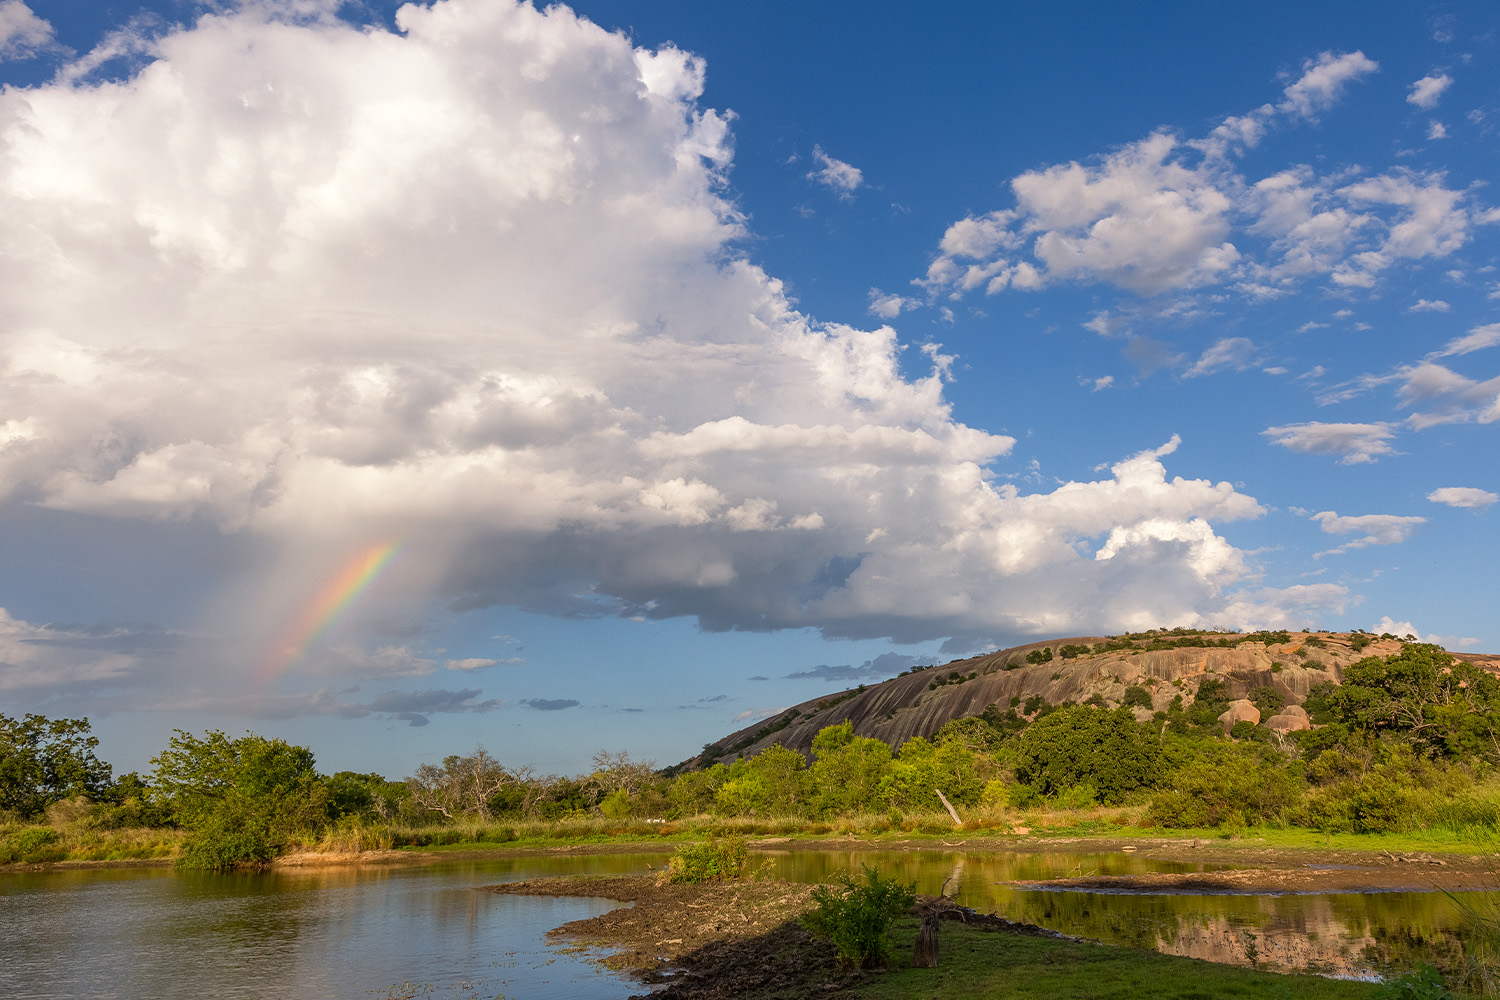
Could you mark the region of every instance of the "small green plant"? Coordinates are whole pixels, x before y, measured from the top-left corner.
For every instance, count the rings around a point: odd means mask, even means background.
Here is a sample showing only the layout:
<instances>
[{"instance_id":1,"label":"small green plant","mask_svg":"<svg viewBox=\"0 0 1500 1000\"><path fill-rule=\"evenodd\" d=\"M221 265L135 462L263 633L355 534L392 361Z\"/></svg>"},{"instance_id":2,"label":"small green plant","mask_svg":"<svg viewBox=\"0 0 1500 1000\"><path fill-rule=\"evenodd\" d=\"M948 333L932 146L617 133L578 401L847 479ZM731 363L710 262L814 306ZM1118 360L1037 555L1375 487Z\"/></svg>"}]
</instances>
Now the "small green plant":
<instances>
[{"instance_id":1,"label":"small green plant","mask_svg":"<svg viewBox=\"0 0 1500 1000\"><path fill-rule=\"evenodd\" d=\"M1453 994L1448 990L1440 973L1433 967L1424 963L1419 963L1414 971L1387 981L1376 996L1379 1000L1453 1000Z\"/></svg>"},{"instance_id":2,"label":"small green plant","mask_svg":"<svg viewBox=\"0 0 1500 1000\"><path fill-rule=\"evenodd\" d=\"M903 883L894 878L882 877L877 867L864 865L862 869L863 878L857 878L851 873L844 873L836 879L836 885L815 887L812 895L817 908L803 919L806 927L815 934L830 939L844 963L866 969L884 966L890 958L889 926L892 920L909 909L914 901L915 883Z\"/></svg>"},{"instance_id":3,"label":"small green plant","mask_svg":"<svg viewBox=\"0 0 1500 1000\"><path fill-rule=\"evenodd\" d=\"M744 837L732 835L706 843L685 845L679 849L669 861L668 880L674 883L698 883L736 880L743 876L748 860L748 855Z\"/></svg>"}]
</instances>

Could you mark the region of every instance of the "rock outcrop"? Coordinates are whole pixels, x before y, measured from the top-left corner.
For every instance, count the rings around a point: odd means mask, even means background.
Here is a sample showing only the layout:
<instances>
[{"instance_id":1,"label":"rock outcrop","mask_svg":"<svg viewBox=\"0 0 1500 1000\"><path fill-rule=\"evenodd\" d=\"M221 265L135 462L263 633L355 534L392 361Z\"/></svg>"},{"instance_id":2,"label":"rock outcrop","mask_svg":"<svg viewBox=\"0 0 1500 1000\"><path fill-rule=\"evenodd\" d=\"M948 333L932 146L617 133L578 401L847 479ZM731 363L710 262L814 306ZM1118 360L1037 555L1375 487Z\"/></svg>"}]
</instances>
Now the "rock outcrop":
<instances>
[{"instance_id":1,"label":"rock outcrop","mask_svg":"<svg viewBox=\"0 0 1500 1000\"><path fill-rule=\"evenodd\" d=\"M1013 708L1021 715L1034 697L1052 704L1091 702L1111 707L1122 705L1128 688L1142 688L1150 695L1151 709L1136 708L1138 719L1166 709L1180 696L1184 708L1192 704L1203 681L1220 680L1231 699L1246 699L1256 688L1272 687L1289 705L1272 719L1290 729L1306 728L1306 716L1299 706L1312 688L1323 682L1340 682L1344 668L1367 656L1388 657L1402 650L1403 641L1358 633L1300 633L1212 634L1186 637L1173 633L1144 634L1131 641L1106 637L1076 637L1037 642L910 672L878 684L816 698L787 709L720 739L718 755L687 760L683 766L700 767L758 753L777 743L808 755L814 735L824 727L852 720L857 734L875 737L897 746L914 737L931 735L952 719L983 714L991 706L1001 714ZM1477 654L1454 655L1500 673L1500 657Z\"/></svg>"}]
</instances>

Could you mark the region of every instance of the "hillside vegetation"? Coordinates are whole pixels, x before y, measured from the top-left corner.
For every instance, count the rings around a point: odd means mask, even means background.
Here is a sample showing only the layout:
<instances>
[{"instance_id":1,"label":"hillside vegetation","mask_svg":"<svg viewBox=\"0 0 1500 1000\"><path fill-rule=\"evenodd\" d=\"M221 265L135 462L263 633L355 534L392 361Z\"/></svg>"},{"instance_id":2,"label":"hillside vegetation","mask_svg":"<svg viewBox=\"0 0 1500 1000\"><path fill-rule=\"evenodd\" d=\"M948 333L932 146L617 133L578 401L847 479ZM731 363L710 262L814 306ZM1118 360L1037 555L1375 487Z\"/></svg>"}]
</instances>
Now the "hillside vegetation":
<instances>
[{"instance_id":1,"label":"hillside vegetation","mask_svg":"<svg viewBox=\"0 0 1500 1000\"><path fill-rule=\"evenodd\" d=\"M1500 684L1491 657L1460 657L1431 645L1360 634L1224 634L1177 631L1031 645L908 675L812 703L730 737L694 761L661 771L622 752L599 751L587 775L546 775L498 760L482 748L421 767L402 780L352 772L321 774L309 749L266 737L177 732L146 775L111 776L85 720L0 717L0 863L171 856L181 865L211 868L267 863L285 852L526 841L539 838L688 837L727 829L771 833L943 833L956 825L1005 833L1052 827L1081 832L1206 829L1398 835L1434 846L1493 847L1500 837Z\"/></svg>"}]
</instances>

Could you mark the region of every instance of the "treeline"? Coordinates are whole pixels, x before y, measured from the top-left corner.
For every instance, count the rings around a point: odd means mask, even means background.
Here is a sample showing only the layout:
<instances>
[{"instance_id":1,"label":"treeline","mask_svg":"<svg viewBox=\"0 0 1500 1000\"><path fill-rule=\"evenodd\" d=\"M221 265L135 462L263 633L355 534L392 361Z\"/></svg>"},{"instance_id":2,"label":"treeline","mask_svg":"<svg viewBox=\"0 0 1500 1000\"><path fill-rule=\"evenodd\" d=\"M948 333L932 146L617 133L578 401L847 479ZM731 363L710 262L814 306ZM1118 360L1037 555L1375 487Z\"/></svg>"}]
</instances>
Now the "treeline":
<instances>
[{"instance_id":1,"label":"treeline","mask_svg":"<svg viewBox=\"0 0 1500 1000\"><path fill-rule=\"evenodd\" d=\"M1129 689L1123 706L1048 704L1038 697L951 722L929 738L912 738L898 747L855 734L850 722L824 728L813 741L811 758L782 746L698 771L664 772L625 753L598 753L590 773L566 778L506 765L483 749L425 766L400 782L353 772L320 775L309 749L251 734L236 739L212 730L201 738L179 730L145 776L129 774L117 780L97 757L86 720L0 719L0 811L0 836L40 838L36 820L64 808L76 823L102 828L166 826L183 830L179 861L200 868L264 862L292 845L342 841L360 847L453 841L442 830L481 824L554 823L589 818L608 823L744 818L822 823L853 817L878 817L877 829L930 827L951 804L966 824L1007 829L1035 812L1113 807L1115 822L1163 829L1291 825L1329 832L1390 832L1438 826L1463 839L1493 841L1500 830L1500 794L1493 779L1500 761L1500 679L1433 646L1410 642L1394 657L1363 659L1345 670L1343 684L1316 687L1303 704L1315 728L1287 733L1240 721L1227 735L1218 720L1230 701L1223 681L1203 680L1191 701L1180 696L1148 719L1131 709L1153 704L1149 689ZM1265 716L1284 706L1284 696L1269 686L1250 693ZM483 834L492 839L514 838L515 830L493 825Z\"/></svg>"}]
</instances>

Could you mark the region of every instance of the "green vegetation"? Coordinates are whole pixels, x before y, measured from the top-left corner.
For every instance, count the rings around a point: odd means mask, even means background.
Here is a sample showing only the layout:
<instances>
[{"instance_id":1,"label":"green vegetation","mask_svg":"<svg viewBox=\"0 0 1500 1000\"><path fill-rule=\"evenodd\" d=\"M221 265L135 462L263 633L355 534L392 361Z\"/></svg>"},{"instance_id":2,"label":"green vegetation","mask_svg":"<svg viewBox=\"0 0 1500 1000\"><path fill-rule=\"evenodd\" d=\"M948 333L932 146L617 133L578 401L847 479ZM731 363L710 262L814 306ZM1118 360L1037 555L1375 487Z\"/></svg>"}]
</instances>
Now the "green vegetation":
<instances>
[{"instance_id":1,"label":"green vegetation","mask_svg":"<svg viewBox=\"0 0 1500 1000\"><path fill-rule=\"evenodd\" d=\"M728 836L708 843L686 845L678 849L669 862L668 881L678 883L719 882L737 880L743 876L748 862L748 854L745 839L740 836Z\"/></svg>"},{"instance_id":2,"label":"green vegetation","mask_svg":"<svg viewBox=\"0 0 1500 1000\"><path fill-rule=\"evenodd\" d=\"M815 934L830 939L844 963L867 969L885 966L891 958L890 925L895 918L909 910L914 901L915 883L902 883L893 878L882 877L876 868L866 865L862 867L862 880L847 872L836 878L837 886L817 886L811 894L817 908L803 918L805 925Z\"/></svg>"},{"instance_id":3,"label":"green vegetation","mask_svg":"<svg viewBox=\"0 0 1500 1000\"><path fill-rule=\"evenodd\" d=\"M1316 687L1303 706L1319 728L1282 734L1243 721L1226 737L1216 719L1232 696L1223 678L1208 677L1142 724L1134 716L1155 700L1146 685L1127 686L1122 708L1048 703L1042 697L1016 698L897 746L857 734L849 721L819 731L808 756L781 745L704 768L662 771L625 753L598 753L588 774L559 777L505 764L482 748L421 767L403 780L349 771L323 775L309 750L263 736L176 733L148 776L112 777L84 720L0 717L0 863L96 858L169 857L194 868L257 865L292 850L446 849L623 839L685 841L737 835L950 836L955 825L938 793L954 807L965 830L1086 835L1181 831L1186 835L1237 836L1252 831L1271 842L1309 847L1356 846L1421 850L1500 848L1500 679L1432 646L1409 642L1393 657L1366 657L1345 669L1345 685ZM1118 637L1127 642L1219 641L1222 635L1177 630ZM1266 714L1281 707L1285 689L1249 686L1250 697ZM947 683L968 681L966 674L932 672ZM1235 641L1281 641L1275 633Z\"/></svg>"},{"instance_id":4,"label":"green vegetation","mask_svg":"<svg viewBox=\"0 0 1500 1000\"><path fill-rule=\"evenodd\" d=\"M20 720L0 714L0 812L12 813L23 819L38 816L55 802L78 796L99 797L111 786L111 768L93 755L99 741L89 733L88 719L50 719L30 713Z\"/></svg>"}]
</instances>

